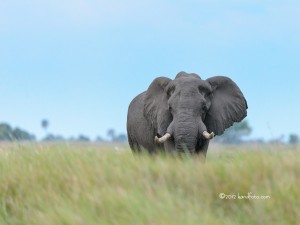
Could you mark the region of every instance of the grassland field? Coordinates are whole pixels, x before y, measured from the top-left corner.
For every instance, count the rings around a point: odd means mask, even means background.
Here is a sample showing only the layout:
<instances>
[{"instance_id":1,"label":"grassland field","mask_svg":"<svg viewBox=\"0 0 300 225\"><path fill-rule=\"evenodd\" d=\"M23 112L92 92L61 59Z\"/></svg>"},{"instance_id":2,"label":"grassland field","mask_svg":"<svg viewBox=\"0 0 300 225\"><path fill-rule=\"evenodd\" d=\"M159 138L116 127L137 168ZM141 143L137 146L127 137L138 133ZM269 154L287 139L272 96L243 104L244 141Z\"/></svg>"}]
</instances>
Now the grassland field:
<instances>
[{"instance_id":1,"label":"grassland field","mask_svg":"<svg viewBox=\"0 0 300 225\"><path fill-rule=\"evenodd\" d=\"M55 143L57 144L22 143L2 144L0 146L0 224L33 225L58 225L62 224L83 225L138 225L142 224L157 225L170 224L174 225L213 224L231 225L236 224L300 224L300 146L266 145L224 146L212 145L209 150L205 164L198 158L187 157L179 158L162 155L150 156L146 154L138 155L133 155L126 145L117 146L113 145Z\"/></svg>"}]
</instances>

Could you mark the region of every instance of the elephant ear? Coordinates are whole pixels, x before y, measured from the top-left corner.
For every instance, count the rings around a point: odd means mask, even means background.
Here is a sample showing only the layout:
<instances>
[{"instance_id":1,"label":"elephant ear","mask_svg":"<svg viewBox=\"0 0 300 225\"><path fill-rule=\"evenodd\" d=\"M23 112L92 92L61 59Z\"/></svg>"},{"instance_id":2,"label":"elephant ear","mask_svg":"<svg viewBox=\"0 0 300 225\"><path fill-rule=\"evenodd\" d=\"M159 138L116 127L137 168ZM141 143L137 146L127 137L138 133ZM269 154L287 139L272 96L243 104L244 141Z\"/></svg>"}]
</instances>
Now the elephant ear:
<instances>
[{"instance_id":1,"label":"elephant ear","mask_svg":"<svg viewBox=\"0 0 300 225\"><path fill-rule=\"evenodd\" d=\"M172 118L171 114L168 109L168 102L167 104L168 98L166 88L169 83L171 79L164 77L157 77L151 84L146 92L145 100L144 101L144 116L150 121L152 125L156 130L157 133L162 136L166 133L168 127L172 120Z\"/></svg>"},{"instance_id":2,"label":"elephant ear","mask_svg":"<svg viewBox=\"0 0 300 225\"><path fill-rule=\"evenodd\" d=\"M213 132L217 135L222 135L226 128L227 128L233 125L234 122L239 122L244 119L247 115L247 108L248 108L246 100L243 95L243 94L237 85L230 78L222 76L218 76L207 79L212 87L212 99L210 108L205 118L204 122L209 132Z\"/></svg>"}]
</instances>

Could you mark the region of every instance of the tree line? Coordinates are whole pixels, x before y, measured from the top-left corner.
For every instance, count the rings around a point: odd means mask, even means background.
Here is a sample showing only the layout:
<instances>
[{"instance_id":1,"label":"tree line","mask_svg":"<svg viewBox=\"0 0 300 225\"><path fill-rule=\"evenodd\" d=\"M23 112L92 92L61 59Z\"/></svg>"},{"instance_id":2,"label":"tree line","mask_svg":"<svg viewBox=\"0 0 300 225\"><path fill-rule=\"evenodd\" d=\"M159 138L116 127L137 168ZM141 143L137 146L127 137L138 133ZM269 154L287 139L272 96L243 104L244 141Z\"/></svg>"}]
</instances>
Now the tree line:
<instances>
[{"instance_id":1,"label":"tree line","mask_svg":"<svg viewBox=\"0 0 300 225\"><path fill-rule=\"evenodd\" d=\"M236 123L231 127L226 130L224 134L215 138L214 142L225 144L235 144L256 142L257 143L266 143L262 140L255 140L249 139L252 129L247 120L245 120L239 123ZM37 141L36 136L18 127L14 128L6 123L0 123L0 141ZM48 120L45 119L41 121L41 126L45 131L45 136L41 141L73 141L88 142L92 141L88 136L81 134L76 137L72 137L67 139L60 135L55 135L48 132L49 124ZM101 142L127 142L127 134L117 134L114 129L109 129L107 132L107 138L105 139L99 136L94 141ZM300 137L296 134L290 134L288 137L287 143L292 144L296 144L300 143ZM267 142L274 143L285 143L281 140L284 139L280 137Z\"/></svg>"},{"instance_id":2,"label":"tree line","mask_svg":"<svg viewBox=\"0 0 300 225\"><path fill-rule=\"evenodd\" d=\"M13 128L12 126L7 123L0 123L0 141L37 141L37 140L36 136L27 131L17 127L18 128ZM81 134L76 137L74 137L66 138L61 135L59 135L53 134L48 132L49 125L49 121L45 119L41 121L41 126L45 131L45 136L40 140L43 141L70 141L89 142L93 140L86 135ZM106 139L99 136L93 141L102 142L126 142L127 140L127 135L120 133L122 134L117 134L115 130L110 128L107 132L107 134L108 138Z\"/></svg>"},{"instance_id":3,"label":"tree line","mask_svg":"<svg viewBox=\"0 0 300 225\"><path fill-rule=\"evenodd\" d=\"M3 123L1 124L0 125L0 141L11 141L18 140L16 141L29 140L34 140L37 138L32 134L31 134L26 131L19 128L12 128L9 124Z\"/></svg>"}]
</instances>

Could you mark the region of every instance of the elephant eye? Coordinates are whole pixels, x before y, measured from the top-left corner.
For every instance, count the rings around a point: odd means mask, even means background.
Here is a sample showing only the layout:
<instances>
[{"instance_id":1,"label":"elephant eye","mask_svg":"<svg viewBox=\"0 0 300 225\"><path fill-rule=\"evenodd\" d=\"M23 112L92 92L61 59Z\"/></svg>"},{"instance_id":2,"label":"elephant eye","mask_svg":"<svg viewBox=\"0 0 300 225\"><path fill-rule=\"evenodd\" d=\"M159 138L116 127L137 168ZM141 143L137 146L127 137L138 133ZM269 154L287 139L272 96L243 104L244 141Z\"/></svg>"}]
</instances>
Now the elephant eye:
<instances>
[{"instance_id":1,"label":"elephant eye","mask_svg":"<svg viewBox=\"0 0 300 225\"><path fill-rule=\"evenodd\" d=\"M213 93L212 92L208 92L206 95L207 98L212 98L213 97Z\"/></svg>"},{"instance_id":2,"label":"elephant eye","mask_svg":"<svg viewBox=\"0 0 300 225\"><path fill-rule=\"evenodd\" d=\"M167 94L169 97L174 93L175 87L172 87L168 89Z\"/></svg>"},{"instance_id":3,"label":"elephant eye","mask_svg":"<svg viewBox=\"0 0 300 225\"><path fill-rule=\"evenodd\" d=\"M202 109L205 113L208 109L206 104L205 104L202 105Z\"/></svg>"},{"instance_id":4,"label":"elephant eye","mask_svg":"<svg viewBox=\"0 0 300 225\"><path fill-rule=\"evenodd\" d=\"M200 94L203 94L203 89L200 87L202 86L198 87L198 90Z\"/></svg>"}]
</instances>

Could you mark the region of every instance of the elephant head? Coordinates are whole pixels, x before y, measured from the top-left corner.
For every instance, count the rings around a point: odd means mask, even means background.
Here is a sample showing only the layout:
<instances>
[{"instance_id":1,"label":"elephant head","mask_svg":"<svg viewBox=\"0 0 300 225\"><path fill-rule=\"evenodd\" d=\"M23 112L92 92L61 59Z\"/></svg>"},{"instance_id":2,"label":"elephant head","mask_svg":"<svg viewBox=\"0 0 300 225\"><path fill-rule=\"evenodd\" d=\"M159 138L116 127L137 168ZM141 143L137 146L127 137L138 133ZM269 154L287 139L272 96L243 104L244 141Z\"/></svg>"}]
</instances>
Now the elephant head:
<instances>
[{"instance_id":1,"label":"elephant head","mask_svg":"<svg viewBox=\"0 0 300 225\"><path fill-rule=\"evenodd\" d=\"M192 153L197 151L197 148L206 141L213 138L214 136L223 134L224 130L229 127L235 122L241 121L247 114L247 103L240 89L230 78L222 76L218 76L203 80L196 74L188 74L184 72L180 72L174 80L164 77L157 78L152 82L147 91L144 101L144 115L150 122L156 133L155 142L160 143L169 142L166 148L173 148L180 152L187 150Z\"/></svg>"}]
</instances>

